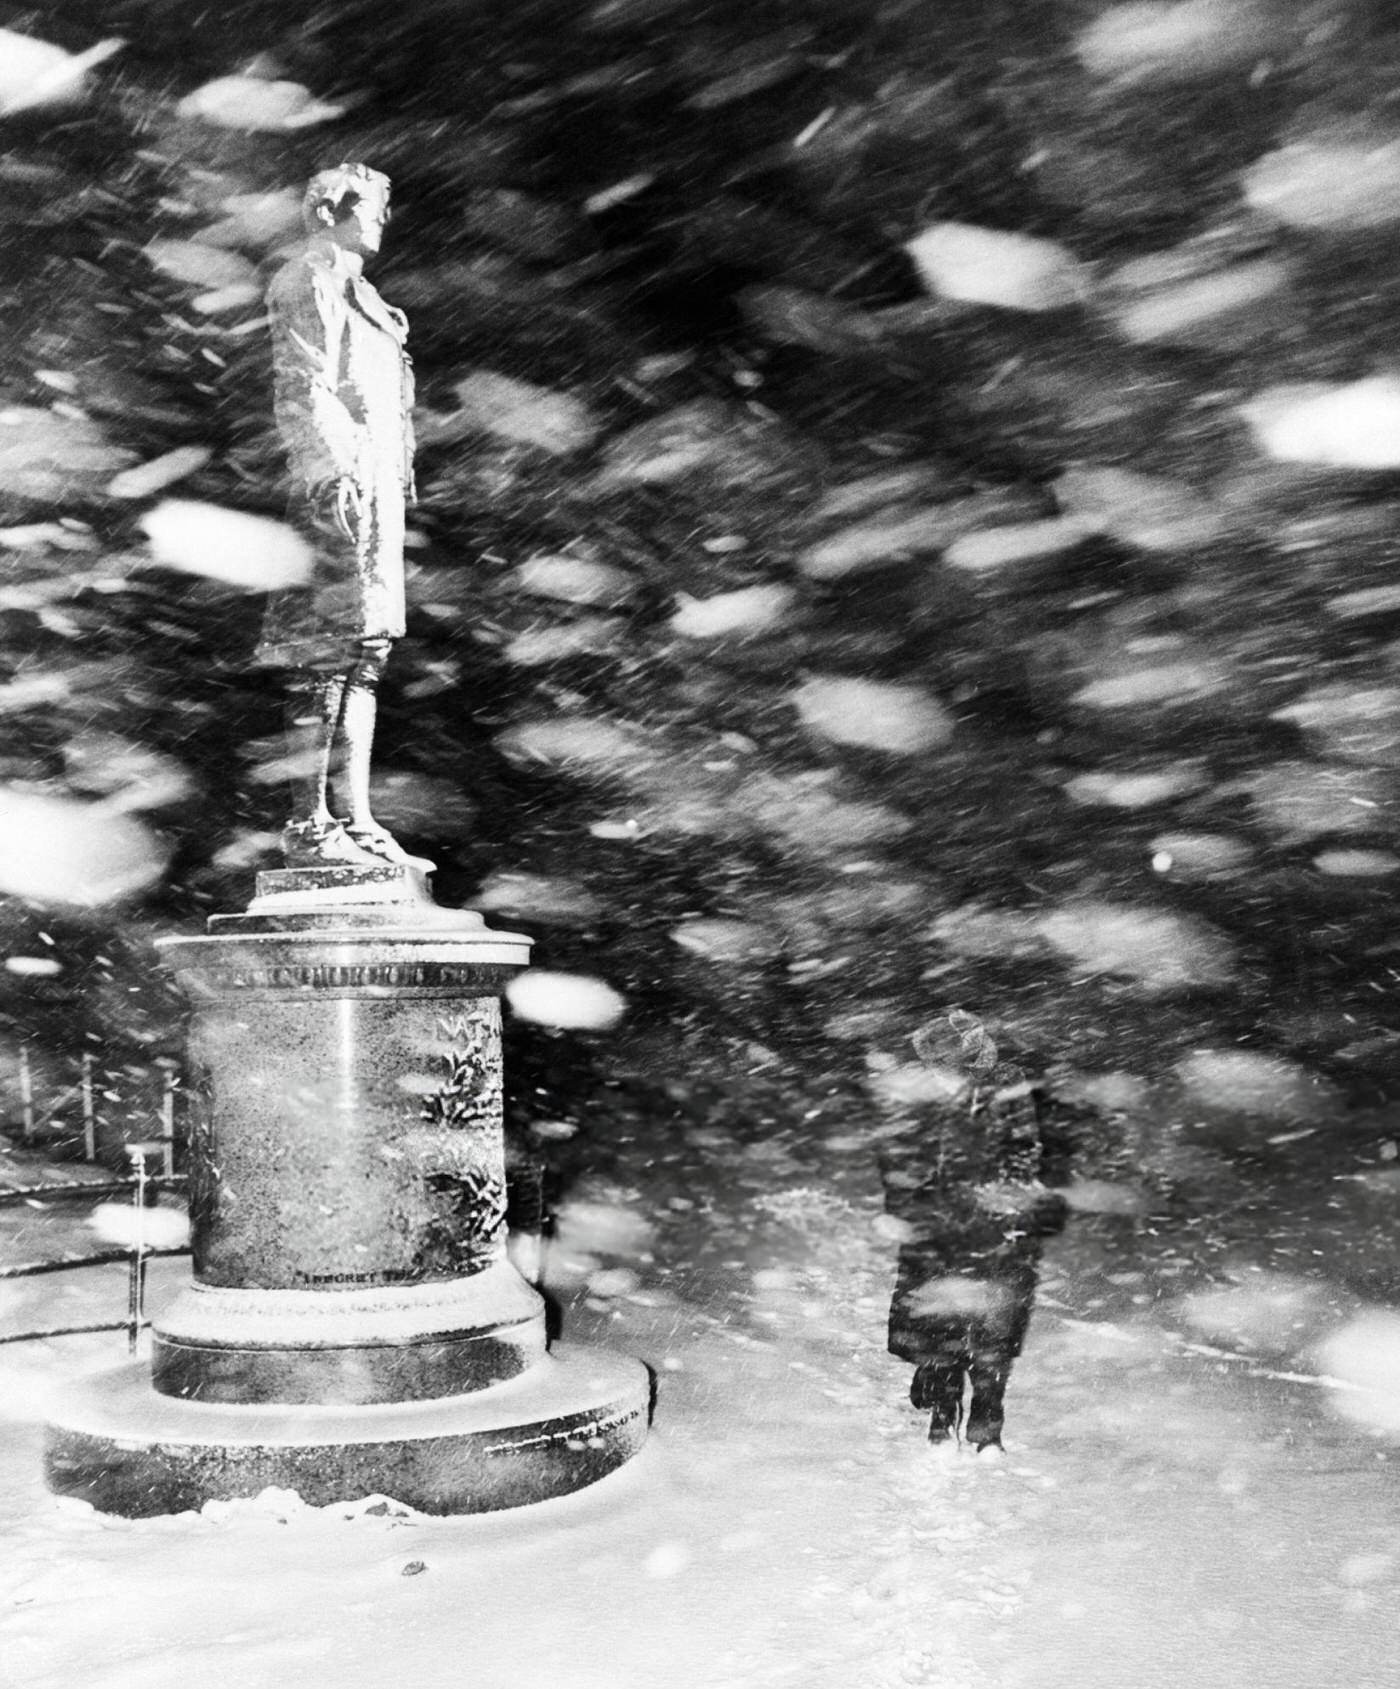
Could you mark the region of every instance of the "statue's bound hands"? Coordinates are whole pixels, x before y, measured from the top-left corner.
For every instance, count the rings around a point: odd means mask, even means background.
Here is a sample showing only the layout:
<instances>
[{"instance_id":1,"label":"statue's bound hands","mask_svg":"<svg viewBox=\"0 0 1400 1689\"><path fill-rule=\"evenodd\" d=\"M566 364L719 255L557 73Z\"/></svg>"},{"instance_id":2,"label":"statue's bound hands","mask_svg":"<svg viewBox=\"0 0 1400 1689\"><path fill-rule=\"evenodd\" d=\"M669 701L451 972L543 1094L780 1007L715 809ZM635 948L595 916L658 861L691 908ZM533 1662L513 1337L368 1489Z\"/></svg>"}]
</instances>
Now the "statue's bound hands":
<instances>
[{"instance_id":1,"label":"statue's bound hands","mask_svg":"<svg viewBox=\"0 0 1400 1689\"><path fill-rule=\"evenodd\" d=\"M309 490L309 501L312 519L319 528L352 544L358 541L362 516L363 503L361 494L353 480L343 477L319 483Z\"/></svg>"}]
</instances>

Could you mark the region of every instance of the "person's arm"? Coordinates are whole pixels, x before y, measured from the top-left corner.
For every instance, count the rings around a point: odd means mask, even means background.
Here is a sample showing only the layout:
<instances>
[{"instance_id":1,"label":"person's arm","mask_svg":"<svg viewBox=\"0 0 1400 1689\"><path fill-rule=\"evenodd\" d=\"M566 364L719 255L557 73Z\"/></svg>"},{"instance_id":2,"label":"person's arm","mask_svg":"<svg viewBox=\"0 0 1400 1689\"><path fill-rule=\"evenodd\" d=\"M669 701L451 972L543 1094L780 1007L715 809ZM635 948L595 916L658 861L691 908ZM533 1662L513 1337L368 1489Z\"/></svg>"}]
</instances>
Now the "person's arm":
<instances>
[{"instance_id":1,"label":"person's arm","mask_svg":"<svg viewBox=\"0 0 1400 1689\"><path fill-rule=\"evenodd\" d=\"M406 499L409 504L417 504L417 495L414 462L416 446L414 423L415 381L413 366L411 361L405 353L402 358L402 401L404 436L404 462L403 475Z\"/></svg>"},{"instance_id":2,"label":"person's arm","mask_svg":"<svg viewBox=\"0 0 1400 1689\"><path fill-rule=\"evenodd\" d=\"M340 366L349 310L332 277L306 265L269 294L274 342L275 414L293 475L313 499L357 478L364 427L341 398Z\"/></svg>"}]
</instances>

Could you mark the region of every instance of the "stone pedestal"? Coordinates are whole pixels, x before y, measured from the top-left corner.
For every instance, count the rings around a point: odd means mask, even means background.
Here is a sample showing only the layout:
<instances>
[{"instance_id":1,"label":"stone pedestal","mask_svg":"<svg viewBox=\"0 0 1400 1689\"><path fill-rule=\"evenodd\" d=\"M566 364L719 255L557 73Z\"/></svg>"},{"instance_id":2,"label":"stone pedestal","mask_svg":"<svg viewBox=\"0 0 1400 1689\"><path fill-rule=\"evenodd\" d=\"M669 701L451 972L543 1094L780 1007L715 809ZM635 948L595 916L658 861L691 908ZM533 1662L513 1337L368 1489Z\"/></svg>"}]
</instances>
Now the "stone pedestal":
<instances>
[{"instance_id":1,"label":"stone pedestal","mask_svg":"<svg viewBox=\"0 0 1400 1689\"><path fill-rule=\"evenodd\" d=\"M51 1487L126 1516L168 1511L282 1485L320 1503L380 1491L428 1512L479 1512L541 1499L588 1484L632 1455L645 1435L650 1379L639 1363L603 1354L547 1354L542 1299L506 1259L500 989L528 961L528 939L487 929L477 914L439 909L416 870L389 866L266 872L245 915L213 917L208 936L164 940L163 950L195 1007L190 1036L193 1104L189 1158L194 1281L154 1324L152 1367L126 1366L77 1388L49 1421L47 1467Z\"/></svg>"}]
</instances>

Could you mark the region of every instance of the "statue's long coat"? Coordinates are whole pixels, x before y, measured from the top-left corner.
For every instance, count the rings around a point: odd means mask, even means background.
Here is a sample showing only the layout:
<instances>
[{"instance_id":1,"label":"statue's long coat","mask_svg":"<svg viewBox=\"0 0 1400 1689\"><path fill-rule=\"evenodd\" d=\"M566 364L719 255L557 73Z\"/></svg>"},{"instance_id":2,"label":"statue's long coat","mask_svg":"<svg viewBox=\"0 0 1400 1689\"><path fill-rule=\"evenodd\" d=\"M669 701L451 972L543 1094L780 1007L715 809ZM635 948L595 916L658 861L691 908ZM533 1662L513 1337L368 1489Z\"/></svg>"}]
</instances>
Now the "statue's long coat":
<instances>
[{"instance_id":1,"label":"statue's long coat","mask_svg":"<svg viewBox=\"0 0 1400 1689\"><path fill-rule=\"evenodd\" d=\"M351 658L359 641L399 637L404 631L404 508L411 491L414 444L412 425L413 375L406 349L407 323L350 264L343 250L330 241L314 239L275 276L268 293L273 343L276 421L286 449L291 480L291 515L313 541L316 562L308 585L276 593L269 602L257 659L266 666L339 667ZM311 497L318 489L346 480L354 487L358 503L355 544L311 521Z\"/></svg>"}]
</instances>

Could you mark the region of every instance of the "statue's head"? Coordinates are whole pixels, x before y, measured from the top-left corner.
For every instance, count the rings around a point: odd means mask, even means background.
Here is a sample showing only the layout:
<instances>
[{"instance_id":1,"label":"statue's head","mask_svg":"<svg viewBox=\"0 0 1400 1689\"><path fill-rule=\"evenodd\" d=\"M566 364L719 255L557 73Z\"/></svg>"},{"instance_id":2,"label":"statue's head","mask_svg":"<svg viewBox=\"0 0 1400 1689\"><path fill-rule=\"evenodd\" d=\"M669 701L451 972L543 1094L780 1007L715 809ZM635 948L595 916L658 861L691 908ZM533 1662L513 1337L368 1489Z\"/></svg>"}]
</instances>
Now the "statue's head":
<instances>
[{"instance_id":1,"label":"statue's head","mask_svg":"<svg viewBox=\"0 0 1400 1689\"><path fill-rule=\"evenodd\" d=\"M360 253L378 252L389 216L390 182L387 176L361 163L345 162L312 176L303 199L303 220L311 233L329 237L338 244Z\"/></svg>"}]
</instances>

